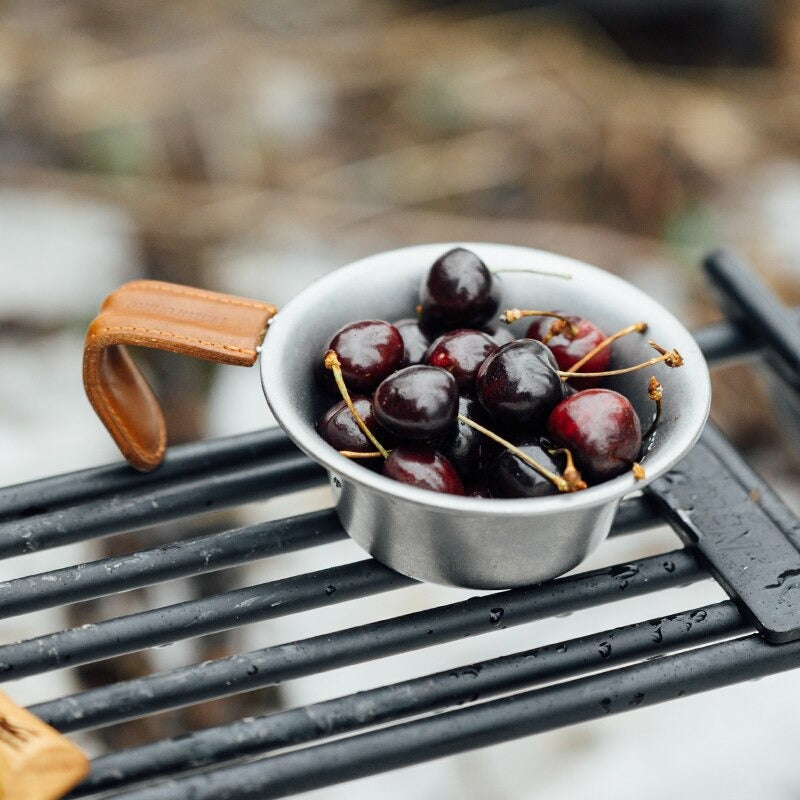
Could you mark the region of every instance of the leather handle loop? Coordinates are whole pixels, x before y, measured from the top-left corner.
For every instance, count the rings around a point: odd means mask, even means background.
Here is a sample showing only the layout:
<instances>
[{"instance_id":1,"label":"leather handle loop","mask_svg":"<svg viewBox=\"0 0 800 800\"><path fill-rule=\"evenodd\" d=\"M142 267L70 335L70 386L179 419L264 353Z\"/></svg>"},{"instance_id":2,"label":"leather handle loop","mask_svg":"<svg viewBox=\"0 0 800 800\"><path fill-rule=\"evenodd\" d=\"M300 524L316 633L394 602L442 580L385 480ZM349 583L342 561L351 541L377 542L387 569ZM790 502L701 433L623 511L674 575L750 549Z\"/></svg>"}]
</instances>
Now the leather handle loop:
<instances>
[{"instance_id":1,"label":"leather handle loop","mask_svg":"<svg viewBox=\"0 0 800 800\"><path fill-rule=\"evenodd\" d=\"M36 716L18 705L5 694L0 691L0 798L7 800L55 800L62 797L79 783L89 773L89 763L87 757L76 745Z\"/></svg>"},{"instance_id":2,"label":"leather handle loop","mask_svg":"<svg viewBox=\"0 0 800 800\"><path fill-rule=\"evenodd\" d=\"M125 284L106 298L100 312L88 329L84 347L83 378L88 398L127 460L136 468L143 471L151 470L161 463L166 447L166 426L159 403L143 375L133 362L126 348L131 345L170 351L225 364L252 366L255 362L270 319L276 312L276 306L244 298L158 281L140 280Z\"/></svg>"}]
</instances>

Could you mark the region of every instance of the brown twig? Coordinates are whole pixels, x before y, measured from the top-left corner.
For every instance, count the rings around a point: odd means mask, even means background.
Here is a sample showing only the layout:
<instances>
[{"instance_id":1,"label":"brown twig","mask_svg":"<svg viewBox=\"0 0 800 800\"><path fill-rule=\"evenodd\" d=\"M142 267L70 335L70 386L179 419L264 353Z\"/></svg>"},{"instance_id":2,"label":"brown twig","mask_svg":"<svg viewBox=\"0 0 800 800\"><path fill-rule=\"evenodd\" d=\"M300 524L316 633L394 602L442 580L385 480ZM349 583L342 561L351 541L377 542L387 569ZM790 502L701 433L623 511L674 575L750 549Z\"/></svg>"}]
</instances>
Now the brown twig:
<instances>
[{"instance_id":1,"label":"brown twig","mask_svg":"<svg viewBox=\"0 0 800 800\"><path fill-rule=\"evenodd\" d=\"M461 414L457 414L457 418L463 423L477 430L503 446L530 466L540 474L549 480L562 492L570 492L578 490L570 486L569 482L564 478L552 472L541 465L513 444L486 428Z\"/></svg>"},{"instance_id":2,"label":"brown twig","mask_svg":"<svg viewBox=\"0 0 800 800\"><path fill-rule=\"evenodd\" d=\"M662 411L663 387L653 375L649 381L648 390L648 394L651 400L655 401L656 407L655 416L643 438L646 439L653 433L661 417Z\"/></svg>"},{"instance_id":3,"label":"brown twig","mask_svg":"<svg viewBox=\"0 0 800 800\"><path fill-rule=\"evenodd\" d=\"M644 322L638 322L620 330L609 336L601 342L587 354L577 361L566 371L570 373L576 372L593 358L600 352L617 340L633 332L643 332L647 330L647 324Z\"/></svg>"},{"instance_id":4,"label":"brown twig","mask_svg":"<svg viewBox=\"0 0 800 800\"><path fill-rule=\"evenodd\" d=\"M553 311L539 310L525 310L513 308L505 310L499 319L506 324L510 324L524 317L537 316L552 317L562 321L569 329L570 336L577 336L579 332L576 326L566 317L562 314Z\"/></svg>"},{"instance_id":5,"label":"brown twig","mask_svg":"<svg viewBox=\"0 0 800 800\"><path fill-rule=\"evenodd\" d=\"M607 377L629 373L659 363L663 363L672 368L680 367L683 363L683 357L674 349L669 352L651 340L647 343L662 355L637 365L610 371L589 373L574 373L566 371L557 371L557 374L563 379L578 377L584 378Z\"/></svg>"},{"instance_id":6,"label":"brown twig","mask_svg":"<svg viewBox=\"0 0 800 800\"><path fill-rule=\"evenodd\" d=\"M355 421L364 434L372 443L384 458L388 458L388 452L380 443L368 428L358 413L351 399L342 375L341 366L338 356L334 350L328 350L324 357L324 363L325 367L333 372L334 378L341 394Z\"/></svg>"}]
</instances>

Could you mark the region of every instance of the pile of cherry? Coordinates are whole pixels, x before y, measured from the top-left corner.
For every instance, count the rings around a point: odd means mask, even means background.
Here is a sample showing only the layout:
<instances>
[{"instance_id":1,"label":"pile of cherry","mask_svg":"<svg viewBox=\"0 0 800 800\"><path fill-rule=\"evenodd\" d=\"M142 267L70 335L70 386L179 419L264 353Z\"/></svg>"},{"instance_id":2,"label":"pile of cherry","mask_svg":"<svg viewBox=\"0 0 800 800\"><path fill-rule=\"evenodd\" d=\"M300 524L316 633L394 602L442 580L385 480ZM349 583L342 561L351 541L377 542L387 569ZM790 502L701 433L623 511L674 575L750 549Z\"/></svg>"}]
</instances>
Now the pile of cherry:
<instances>
[{"instance_id":1,"label":"pile of cherry","mask_svg":"<svg viewBox=\"0 0 800 800\"><path fill-rule=\"evenodd\" d=\"M679 354L649 342L659 355L642 364L608 372L612 343L621 336L646 330L646 323L636 323L609 337L589 320L555 310L506 311L499 319L508 323L525 316L534 318L524 338L515 339L506 326L490 327L500 308L500 284L482 261L468 249L456 248L438 258L422 280L417 316L392 323L371 319L349 323L334 334L318 367L317 378L327 392L341 397L316 424L319 435L339 452L392 479L439 492L482 497L530 497L580 490L632 469L638 479L645 475L638 460L644 440L654 428L661 410L661 385L651 377L648 391L655 404L654 419L645 436L633 405L623 394L597 386L602 378L662 362L674 368L683 363Z\"/></svg>"}]
</instances>

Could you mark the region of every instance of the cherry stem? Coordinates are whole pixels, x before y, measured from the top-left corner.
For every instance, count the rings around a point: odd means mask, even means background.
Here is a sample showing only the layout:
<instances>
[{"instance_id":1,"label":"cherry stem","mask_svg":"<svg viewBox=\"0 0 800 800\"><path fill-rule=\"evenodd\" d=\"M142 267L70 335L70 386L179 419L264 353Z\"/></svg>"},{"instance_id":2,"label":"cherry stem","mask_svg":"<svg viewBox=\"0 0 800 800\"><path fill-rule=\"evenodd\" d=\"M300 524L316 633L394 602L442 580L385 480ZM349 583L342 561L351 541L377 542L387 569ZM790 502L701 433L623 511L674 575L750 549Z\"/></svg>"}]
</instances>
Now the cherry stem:
<instances>
[{"instance_id":1,"label":"cherry stem","mask_svg":"<svg viewBox=\"0 0 800 800\"><path fill-rule=\"evenodd\" d=\"M541 340L542 344L547 344L553 337L563 332L567 325L562 319L558 319L553 322L548 331Z\"/></svg>"},{"instance_id":2,"label":"cherry stem","mask_svg":"<svg viewBox=\"0 0 800 800\"><path fill-rule=\"evenodd\" d=\"M461 414L457 415L458 420L482 433L503 446L553 483L562 492L566 492L575 491L570 486L567 480L560 476L548 470L518 448L503 438L486 428Z\"/></svg>"},{"instance_id":3,"label":"cherry stem","mask_svg":"<svg viewBox=\"0 0 800 800\"><path fill-rule=\"evenodd\" d=\"M648 387L648 394L651 400L655 401L656 409L655 416L643 438L646 439L653 433L662 415L662 409L663 387L653 375L650 379Z\"/></svg>"},{"instance_id":4,"label":"cherry stem","mask_svg":"<svg viewBox=\"0 0 800 800\"><path fill-rule=\"evenodd\" d=\"M663 362L668 366L672 368L680 367L683 363L683 359L677 350L667 351L663 348L651 340L648 341L649 345L661 355L640 364L625 368L602 372L586 373L588 372L577 373L561 371L555 371L563 380L576 377L587 378L599 378L625 374Z\"/></svg>"},{"instance_id":5,"label":"cherry stem","mask_svg":"<svg viewBox=\"0 0 800 800\"><path fill-rule=\"evenodd\" d=\"M553 453L564 453L566 460L566 466L563 472L563 476L569 486L571 491L576 491L588 488L588 486L575 466L571 451L567 448L559 448L548 452Z\"/></svg>"},{"instance_id":6,"label":"cherry stem","mask_svg":"<svg viewBox=\"0 0 800 800\"><path fill-rule=\"evenodd\" d=\"M647 328L647 324L640 321L624 328L609 336L598 344L596 347L576 362L566 371L570 373L576 372L599 353L617 340L631 333L638 332L644 332Z\"/></svg>"},{"instance_id":7,"label":"cherry stem","mask_svg":"<svg viewBox=\"0 0 800 800\"><path fill-rule=\"evenodd\" d=\"M537 316L552 317L564 323L569 329L569 334L574 337L577 337L579 333L578 328L566 317L553 311L535 310L523 310L514 308L505 310L499 319L506 324L510 324L524 317Z\"/></svg>"},{"instance_id":8,"label":"cherry stem","mask_svg":"<svg viewBox=\"0 0 800 800\"><path fill-rule=\"evenodd\" d=\"M570 274L545 271L525 268L497 268L489 270L492 274L505 273L526 273L535 274L548 277L553 277L567 280L571 280L573 276Z\"/></svg>"},{"instance_id":9,"label":"cherry stem","mask_svg":"<svg viewBox=\"0 0 800 800\"><path fill-rule=\"evenodd\" d=\"M372 458L383 457L382 453L378 451L372 451L364 452L344 450L339 450L339 454L351 459L368 459ZM386 451L390 453L392 451Z\"/></svg>"},{"instance_id":10,"label":"cherry stem","mask_svg":"<svg viewBox=\"0 0 800 800\"><path fill-rule=\"evenodd\" d=\"M632 467L632 472L634 477L637 482L644 479L646 475L644 467L638 462L633 462Z\"/></svg>"},{"instance_id":11,"label":"cherry stem","mask_svg":"<svg viewBox=\"0 0 800 800\"><path fill-rule=\"evenodd\" d=\"M388 458L388 451L384 448L370 431L358 413L351 399L343 378L341 368L341 364L335 351L330 349L324 356L324 365L333 372L335 381L343 398L355 421L366 437L370 440L377 450L384 458Z\"/></svg>"}]
</instances>

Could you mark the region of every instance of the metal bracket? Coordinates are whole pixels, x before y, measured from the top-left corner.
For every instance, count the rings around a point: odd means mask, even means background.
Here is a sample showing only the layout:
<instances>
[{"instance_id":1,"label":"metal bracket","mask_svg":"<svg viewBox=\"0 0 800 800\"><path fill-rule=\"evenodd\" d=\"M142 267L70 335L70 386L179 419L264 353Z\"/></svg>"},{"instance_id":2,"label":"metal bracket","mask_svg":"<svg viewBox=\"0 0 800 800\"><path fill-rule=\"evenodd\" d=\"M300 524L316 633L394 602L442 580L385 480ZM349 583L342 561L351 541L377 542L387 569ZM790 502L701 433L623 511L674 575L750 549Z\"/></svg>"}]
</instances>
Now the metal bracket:
<instances>
[{"instance_id":1,"label":"metal bracket","mask_svg":"<svg viewBox=\"0 0 800 800\"><path fill-rule=\"evenodd\" d=\"M742 460L720 432L709 423L696 447L681 461L677 468L657 480L645 491L655 501L684 542L701 553L715 577L748 618L769 642L780 643L800 639L800 521L771 490Z\"/></svg>"}]
</instances>

